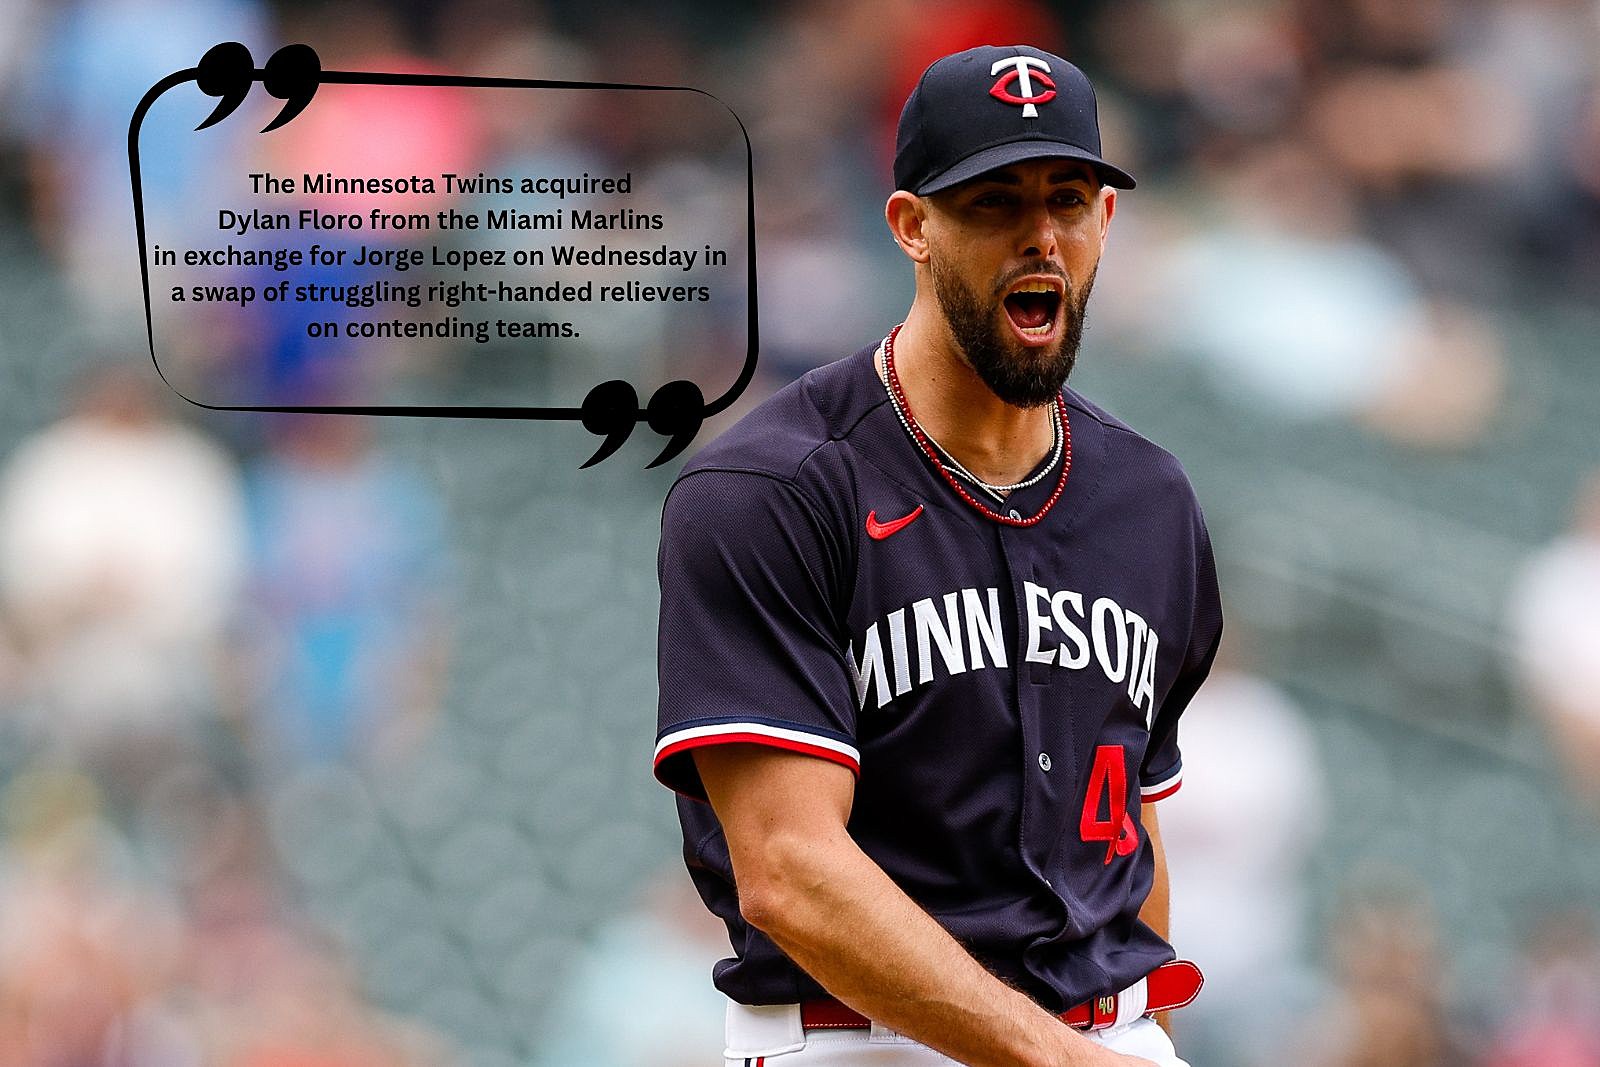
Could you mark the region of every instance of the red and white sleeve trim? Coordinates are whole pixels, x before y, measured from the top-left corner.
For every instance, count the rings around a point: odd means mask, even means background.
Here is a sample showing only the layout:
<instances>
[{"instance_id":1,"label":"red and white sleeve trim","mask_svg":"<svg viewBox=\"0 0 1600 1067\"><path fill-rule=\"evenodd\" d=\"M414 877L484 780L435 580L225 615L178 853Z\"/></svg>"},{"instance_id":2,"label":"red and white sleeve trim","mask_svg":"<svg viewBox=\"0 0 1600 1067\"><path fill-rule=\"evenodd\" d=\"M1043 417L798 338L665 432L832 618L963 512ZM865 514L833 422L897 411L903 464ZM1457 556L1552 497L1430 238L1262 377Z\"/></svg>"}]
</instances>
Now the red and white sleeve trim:
<instances>
[{"instance_id":1,"label":"red and white sleeve trim","mask_svg":"<svg viewBox=\"0 0 1600 1067\"><path fill-rule=\"evenodd\" d=\"M751 722L735 722L692 727L668 733L657 742L653 764L658 767L667 758L690 749L720 744L744 742L760 744L819 757L845 766L858 776L860 771L860 754L855 747L843 741L798 730Z\"/></svg>"},{"instance_id":2,"label":"red and white sleeve trim","mask_svg":"<svg viewBox=\"0 0 1600 1067\"><path fill-rule=\"evenodd\" d=\"M1178 791L1182 783L1182 775L1181 768L1173 771L1166 779L1156 783L1141 785L1141 802L1155 802L1166 798Z\"/></svg>"}]
</instances>

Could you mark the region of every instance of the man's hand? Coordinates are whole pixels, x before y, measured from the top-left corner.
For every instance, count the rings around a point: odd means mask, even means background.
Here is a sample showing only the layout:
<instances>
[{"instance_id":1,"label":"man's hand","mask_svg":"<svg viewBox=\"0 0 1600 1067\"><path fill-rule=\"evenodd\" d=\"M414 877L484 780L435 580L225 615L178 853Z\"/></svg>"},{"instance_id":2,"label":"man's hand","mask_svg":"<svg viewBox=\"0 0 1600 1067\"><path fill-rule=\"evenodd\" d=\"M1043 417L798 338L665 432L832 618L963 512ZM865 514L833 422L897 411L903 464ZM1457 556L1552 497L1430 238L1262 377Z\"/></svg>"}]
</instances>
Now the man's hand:
<instances>
[{"instance_id":1,"label":"man's hand","mask_svg":"<svg viewBox=\"0 0 1600 1067\"><path fill-rule=\"evenodd\" d=\"M727 839L743 916L842 1002L884 1025L972 1067L1154 1067L1149 1061L1117 1054L1091 1041L989 973L863 853L846 831L855 781L848 768L808 756L756 745L726 744L696 750L697 767Z\"/></svg>"}]
</instances>

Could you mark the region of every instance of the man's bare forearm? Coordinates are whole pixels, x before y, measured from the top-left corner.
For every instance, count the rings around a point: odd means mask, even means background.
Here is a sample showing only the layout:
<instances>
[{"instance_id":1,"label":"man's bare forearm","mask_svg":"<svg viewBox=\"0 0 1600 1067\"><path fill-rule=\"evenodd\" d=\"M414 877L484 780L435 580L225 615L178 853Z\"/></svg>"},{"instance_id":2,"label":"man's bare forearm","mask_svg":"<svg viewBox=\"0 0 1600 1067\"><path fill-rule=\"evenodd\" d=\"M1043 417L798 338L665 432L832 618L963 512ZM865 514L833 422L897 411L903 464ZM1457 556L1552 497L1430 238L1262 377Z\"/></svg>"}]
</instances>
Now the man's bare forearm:
<instances>
[{"instance_id":1,"label":"man's bare forearm","mask_svg":"<svg viewBox=\"0 0 1600 1067\"><path fill-rule=\"evenodd\" d=\"M974 1067L1067 1067L1140 1062L1106 1052L988 972L909 897L841 830L837 837L789 842L769 840L767 876L749 899L741 882L746 917L840 1000L875 1021Z\"/></svg>"},{"instance_id":2,"label":"man's bare forearm","mask_svg":"<svg viewBox=\"0 0 1600 1067\"><path fill-rule=\"evenodd\" d=\"M1129 1067L1147 1062L1118 1055L1083 1037L989 973L906 894L860 848L846 830L855 781L847 769L812 757L748 745L723 745L697 750L696 763L727 840L742 915L833 995L868 1018L973 1067Z\"/></svg>"},{"instance_id":3,"label":"man's bare forearm","mask_svg":"<svg viewBox=\"0 0 1600 1067\"><path fill-rule=\"evenodd\" d=\"M1140 912L1140 919L1170 944L1170 882L1164 847L1155 804L1147 803L1141 806L1141 821L1152 845L1154 862L1152 888ZM1171 1035L1170 1012L1159 1012L1154 1018Z\"/></svg>"}]
</instances>

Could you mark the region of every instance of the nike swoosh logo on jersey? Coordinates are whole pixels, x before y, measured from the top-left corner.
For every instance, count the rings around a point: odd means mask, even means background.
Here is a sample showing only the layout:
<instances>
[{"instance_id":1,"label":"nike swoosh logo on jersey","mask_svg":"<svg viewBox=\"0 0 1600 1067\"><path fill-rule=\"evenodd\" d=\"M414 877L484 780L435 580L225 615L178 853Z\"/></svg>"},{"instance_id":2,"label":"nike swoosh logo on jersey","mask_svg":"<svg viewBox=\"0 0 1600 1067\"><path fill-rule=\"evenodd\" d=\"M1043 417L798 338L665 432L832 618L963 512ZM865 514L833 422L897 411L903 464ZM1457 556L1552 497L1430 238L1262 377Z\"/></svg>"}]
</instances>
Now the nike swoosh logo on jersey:
<instances>
[{"instance_id":1,"label":"nike swoosh logo on jersey","mask_svg":"<svg viewBox=\"0 0 1600 1067\"><path fill-rule=\"evenodd\" d=\"M886 522L880 522L876 520L875 509L869 513L865 523L866 531L871 538L878 540L884 540L907 526L923 512L923 506L919 504L913 511L903 517Z\"/></svg>"}]
</instances>

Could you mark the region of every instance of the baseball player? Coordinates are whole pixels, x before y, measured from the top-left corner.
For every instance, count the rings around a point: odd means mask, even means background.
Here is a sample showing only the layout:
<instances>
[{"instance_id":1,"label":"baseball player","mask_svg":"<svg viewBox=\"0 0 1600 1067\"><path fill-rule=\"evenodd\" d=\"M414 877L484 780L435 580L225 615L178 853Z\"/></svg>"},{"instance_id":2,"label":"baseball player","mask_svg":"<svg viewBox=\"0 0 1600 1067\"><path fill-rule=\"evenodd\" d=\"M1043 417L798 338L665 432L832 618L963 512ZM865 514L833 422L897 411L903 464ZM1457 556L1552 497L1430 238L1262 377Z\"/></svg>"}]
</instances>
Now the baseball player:
<instances>
[{"instance_id":1,"label":"baseball player","mask_svg":"<svg viewBox=\"0 0 1600 1067\"><path fill-rule=\"evenodd\" d=\"M1102 158L1093 89L1077 68L1037 48L984 46L940 59L923 74L901 115L886 223L915 273L916 295L904 323L852 356L813 371L766 401L688 464L665 501L660 559L658 779L678 792L687 867L706 905L728 925L734 955L714 967L714 983L728 998L727 1065L1183 1065L1155 1014L1183 1006L1197 994L1201 975L1166 943L1167 879L1153 803L1180 787L1177 721L1211 666L1222 624L1212 553L1200 509L1175 458L1066 387L1097 263L1127 174Z\"/></svg>"}]
</instances>

